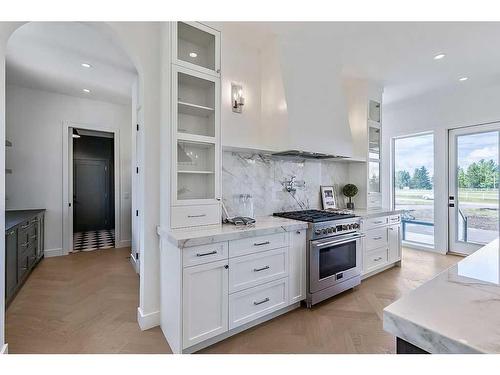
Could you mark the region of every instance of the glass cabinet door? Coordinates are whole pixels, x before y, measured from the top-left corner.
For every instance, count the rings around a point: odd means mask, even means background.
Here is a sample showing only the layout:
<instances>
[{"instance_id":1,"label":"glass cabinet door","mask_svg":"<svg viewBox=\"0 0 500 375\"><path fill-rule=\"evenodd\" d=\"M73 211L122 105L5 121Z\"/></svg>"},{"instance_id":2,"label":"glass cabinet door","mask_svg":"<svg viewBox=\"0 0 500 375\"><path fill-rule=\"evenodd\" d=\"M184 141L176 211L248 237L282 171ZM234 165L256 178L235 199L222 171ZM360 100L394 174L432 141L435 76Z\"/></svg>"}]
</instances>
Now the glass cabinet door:
<instances>
[{"instance_id":1,"label":"glass cabinet door","mask_svg":"<svg viewBox=\"0 0 500 375\"><path fill-rule=\"evenodd\" d=\"M177 200L208 199L215 199L215 145L211 144L183 141L177 141Z\"/></svg>"},{"instance_id":2,"label":"glass cabinet door","mask_svg":"<svg viewBox=\"0 0 500 375\"><path fill-rule=\"evenodd\" d=\"M376 161L370 161L369 164L369 193L379 193L381 192L380 185L380 162Z\"/></svg>"},{"instance_id":3,"label":"glass cabinet door","mask_svg":"<svg viewBox=\"0 0 500 375\"><path fill-rule=\"evenodd\" d=\"M369 159L381 160L380 159L380 142L381 144L380 130L379 128L370 126L369 129Z\"/></svg>"},{"instance_id":4,"label":"glass cabinet door","mask_svg":"<svg viewBox=\"0 0 500 375\"><path fill-rule=\"evenodd\" d=\"M219 32L204 25L199 23L187 22L177 22L174 30L175 36L176 46L174 46L174 57L180 65L206 73L218 75L220 72L220 56L218 55L220 39Z\"/></svg>"},{"instance_id":5,"label":"glass cabinet door","mask_svg":"<svg viewBox=\"0 0 500 375\"><path fill-rule=\"evenodd\" d=\"M210 137L215 137L216 123L216 113L215 109L216 101L216 82L191 75L178 71L174 78L177 82L177 132Z\"/></svg>"}]
</instances>

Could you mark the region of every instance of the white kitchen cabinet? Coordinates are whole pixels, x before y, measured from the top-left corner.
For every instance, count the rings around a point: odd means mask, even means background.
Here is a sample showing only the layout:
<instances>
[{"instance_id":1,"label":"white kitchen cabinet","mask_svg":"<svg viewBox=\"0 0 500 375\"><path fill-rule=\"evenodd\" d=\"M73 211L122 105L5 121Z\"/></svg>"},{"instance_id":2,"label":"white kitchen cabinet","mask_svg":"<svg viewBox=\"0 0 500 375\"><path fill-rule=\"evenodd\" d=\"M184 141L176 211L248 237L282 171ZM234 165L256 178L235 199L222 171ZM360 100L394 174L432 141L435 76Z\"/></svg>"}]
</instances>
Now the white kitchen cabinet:
<instances>
[{"instance_id":1,"label":"white kitchen cabinet","mask_svg":"<svg viewBox=\"0 0 500 375\"><path fill-rule=\"evenodd\" d=\"M210 27L198 22L174 22L172 29L172 59L175 64L204 73L220 77L220 62L221 58L220 51L220 32Z\"/></svg>"},{"instance_id":2,"label":"white kitchen cabinet","mask_svg":"<svg viewBox=\"0 0 500 375\"><path fill-rule=\"evenodd\" d=\"M300 302L306 298L306 262L307 264L306 255L306 230L290 231L289 248L289 293L290 303Z\"/></svg>"},{"instance_id":3,"label":"white kitchen cabinet","mask_svg":"<svg viewBox=\"0 0 500 375\"><path fill-rule=\"evenodd\" d=\"M365 236L362 240L363 266L362 277L369 277L394 265L401 260L401 238L400 215L390 215L385 214L380 216L365 218L362 219L361 228Z\"/></svg>"},{"instance_id":4,"label":"white kitchen cabinet","mask_svg":"<svg viewBox=\"0 0 500 375\"><path fill-rule=\"evenodd\" d=\"M389 250L389 262L395 262L401 260L401 227L400 223L395 225L392 225L388 227Z\"/></svg>"},{"instance_id":5,"label":"white kitchen cabinet","mask_svg":"<svg viewBox=\"0 0 500 375\"><path fill-rule=\"evenodd\" d=\"M228 331L228 264L226 260L189 267L183 269L183 283L182 287L183 291L183 349Z\"/></svg>"},{"instance_id":6,"label":"white kitchen cabinet","mask_svg":"<svg viewBox=\"0 0 500 375\"><path fill-rule=\"evenodd\" d=\"M171 200L172 204L171 215L171 228L178 228L205 225L219 224L221 220L221 210L220 206L221 188L220 104L220 77L207 71L217 65L203 63L201 67L180 58L181 55L174 55L172 62L172 119L171 123L172 131ZM184 34L186 40L204 39L200 35L196 36L195 24L178 22L176 27L183 31L175 35L180 36ZM218 43L215 44L217 49L216 54L220 53ZM206 26L200 25L201 33ZM195 29L188 32L187 27ZM211 54L213 60L213 50Z\"/></svg>"}]
</instances>

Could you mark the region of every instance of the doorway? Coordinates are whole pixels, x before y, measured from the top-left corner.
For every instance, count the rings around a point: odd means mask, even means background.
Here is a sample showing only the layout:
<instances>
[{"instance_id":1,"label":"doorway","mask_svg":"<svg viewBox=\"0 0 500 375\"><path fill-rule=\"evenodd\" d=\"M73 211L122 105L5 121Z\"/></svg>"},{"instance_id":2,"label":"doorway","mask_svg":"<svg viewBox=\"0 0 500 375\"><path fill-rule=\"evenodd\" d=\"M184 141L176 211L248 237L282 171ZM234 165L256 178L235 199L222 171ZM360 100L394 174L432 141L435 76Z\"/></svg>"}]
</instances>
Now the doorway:
<instances>
[{"instance_id":1,"label":"doorway","mask_svg":"<svg viewBox=\"0 0 500 375\"><path fill-rule=\"evenodd\" d=\"M466 255L470 254L499 236L499 173L500 155L499 151L500 133L500 123L449 130L449 137L449 251Z\"/></svg>"},{"instance_id":2,"label":"doorway","mask_svg":"<svg viewBox=\"0 0 500 375\"><path fill-rule=\"evenodd\" d=\"M73 154L73 252L80 251L87 251L111 248L115 246L114 181L114 134L110 133L83 129L72 128Z\"/></svg>"}]
</instances>

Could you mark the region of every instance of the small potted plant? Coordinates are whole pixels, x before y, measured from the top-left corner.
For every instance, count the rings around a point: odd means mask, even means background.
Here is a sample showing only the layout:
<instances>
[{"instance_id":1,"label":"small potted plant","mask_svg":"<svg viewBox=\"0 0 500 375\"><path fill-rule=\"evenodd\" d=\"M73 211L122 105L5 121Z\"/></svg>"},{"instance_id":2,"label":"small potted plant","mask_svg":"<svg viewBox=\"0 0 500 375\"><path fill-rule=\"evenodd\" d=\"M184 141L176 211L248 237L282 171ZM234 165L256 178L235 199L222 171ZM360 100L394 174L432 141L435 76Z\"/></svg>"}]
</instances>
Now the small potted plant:
<instances>
[{"instance_id":1,"label":"small potted plant","mask_svg":"<svg viewBox=\"0 0 500 375\"><path fill-rule=\"evenodd\" d=\"M350 209L354 209L354 204L351 199L358 194L358 189L356 185L352 184L347 184L343 187L342 191L344 195L344 196L348 197L349 201L347 204L347 208Z\"/></svg>"}]
</instances>

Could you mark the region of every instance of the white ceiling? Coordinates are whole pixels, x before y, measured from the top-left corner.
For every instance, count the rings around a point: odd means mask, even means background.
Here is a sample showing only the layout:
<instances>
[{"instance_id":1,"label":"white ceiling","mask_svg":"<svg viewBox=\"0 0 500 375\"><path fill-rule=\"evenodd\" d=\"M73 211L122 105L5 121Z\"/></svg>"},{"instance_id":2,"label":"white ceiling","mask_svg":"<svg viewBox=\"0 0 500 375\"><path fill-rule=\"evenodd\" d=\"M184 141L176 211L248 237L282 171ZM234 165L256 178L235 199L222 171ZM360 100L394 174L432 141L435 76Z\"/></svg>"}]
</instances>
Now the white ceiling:
<instances>
[{"instance_id":1,"label":"white ceiling","mask_svg":"<svg viewBox=\"0 0 500 375\"><path fill-rule=\"evenodd\" d=\"M384 87L384 103L394 102L436 90L462 89L500 83L500 50L497 46L500 39L500 22L494 22L412 22L335 22L309 23L305 22L243 23L224 23L224 31L234 33L242 40L253 39L247 43L257 44L262 41L271 33L303 41L310 48L311 44L316 46L317 52L311 59L332 58L341 62L344 76L368 79L381 83ZM447 54L443 60L435 61L432 57L441 52ZM459 82L458 78L464 76L470 77L466 82Z\"/></svg>"},{"instance_id":2,"label":"white ceiling","mask_svg":"<svg viewBox=\"0 0 500 375\"><path fill-rule=\"evenodd\" d=\"M35 89L40 89L58 93L121 104L130 104L131 92L131 86L137 74L135 68L127 56L116 43L112 41L90 24L75 22L33 22L24 25L15 32L9 40L7 48L6 67L7 83ZM81 63L90 63L92 68L82 68ZM91 93L83 93L82 88L90 89Z\"/></svg>"}]
</instances>

